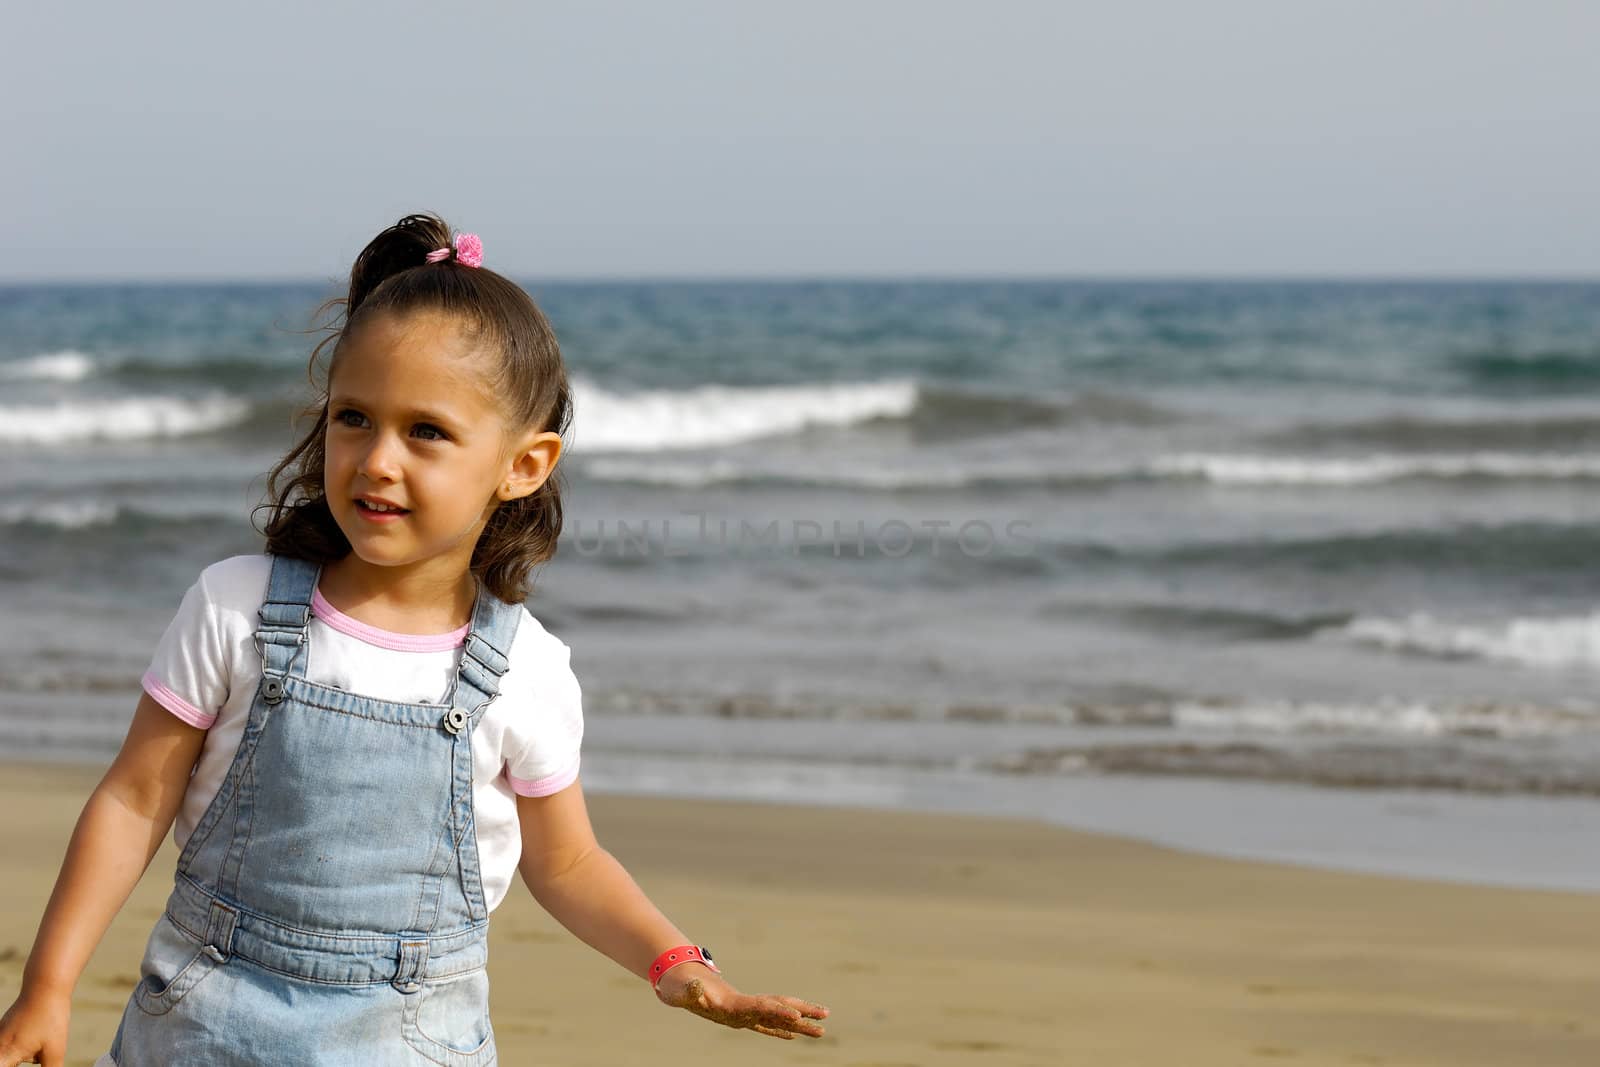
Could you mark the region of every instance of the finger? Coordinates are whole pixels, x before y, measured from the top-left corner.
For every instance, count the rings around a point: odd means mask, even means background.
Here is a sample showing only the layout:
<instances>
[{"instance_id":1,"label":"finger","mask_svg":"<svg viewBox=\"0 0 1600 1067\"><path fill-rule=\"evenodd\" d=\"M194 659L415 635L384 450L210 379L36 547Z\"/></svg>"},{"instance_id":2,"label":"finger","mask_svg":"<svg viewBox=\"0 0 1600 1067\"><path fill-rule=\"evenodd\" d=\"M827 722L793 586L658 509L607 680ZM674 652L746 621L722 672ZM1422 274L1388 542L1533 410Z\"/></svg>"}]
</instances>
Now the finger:
<instances>
[{"instance_id":1,"label":"finger","mask_svg":"<svg viewBox=\"0 0 1600 1067\"><path fill-rule=\"evenodd\" d=\"M778 998L773 998L773 1002L765 1013L766 1017L764 1024L773 1028L812 1037L821 1037L825 1032L821 1026L808 1020L807 1016L799 1009L776 1002Z\"/></svg>"},{"instance_id":2,"label":"finger","mask_svg":"<svg viewBox=\"0 0 1600 1067\"><path fill-rule=\"evenodd\" d=\"M792 1033L815 1038L823 1037L826 1031L821 1025L812 1022L796 1020L785 1024L783 1028Z\"/></svg>"},{"instance_id":3,"label":"finger","mask_svg":"<svg viewBox=\"0 0 1600 1067\"><path fill-rule=\"evenodd\" d=\"M795 1035L787 1031L758 1025L750 1028L756 1032L788 1040L792 1040Z\"/></svg>"},{"instance_id":4,"label":"finger","mask_svg":"<svg viewBox=\"0 0 1600 1067\"><path fill-rule=\"evenodd\" d=\"M60 1045L48 1046L40 1050L38 1063L43 1067L65 1067L65 1044Z\"/></svg>"},{"instance_id":5,"label":"finger","mask_svg":"<svg viewBox=\"0 0 1600 1067\"><path fill-rule=\"evenodd\" d=\"M830 1010L825 1006L806 1001L800 998L789 996L779 996L777 999L801 1012L803 1016L813 1018L824 1018L828 1016Z\"/></svg>"}]
</instances>

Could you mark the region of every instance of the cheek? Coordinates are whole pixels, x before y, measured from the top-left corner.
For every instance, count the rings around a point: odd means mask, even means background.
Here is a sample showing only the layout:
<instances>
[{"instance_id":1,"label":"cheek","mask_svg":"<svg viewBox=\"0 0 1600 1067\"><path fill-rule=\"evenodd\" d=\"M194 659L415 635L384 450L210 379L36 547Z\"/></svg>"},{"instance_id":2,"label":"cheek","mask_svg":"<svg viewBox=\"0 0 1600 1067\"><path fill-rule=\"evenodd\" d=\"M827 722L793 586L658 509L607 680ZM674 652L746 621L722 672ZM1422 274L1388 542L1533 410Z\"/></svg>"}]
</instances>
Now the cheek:
<instances>
[{"instance_id":1,"label":"cheek","mask_svg":"<svg viewBox=\"0 0 1600 1067\"><path fill-rule=\"evenodd\" d=\"M332 490L336 485L348 480L348 462L346 453L331 441L325 443L324 464L324 491Z\"/></svg>"},{"instance_id":2,"label":"cheek","mask_svg":"<svg viewBox=\"0 0 1600 1067\"><path fill-rule=\"evenodd\" d=\"M324 462L325 468L331 470L345 465L348 453L348 449L343 446L340 439L337 435L329 434L324 438Z\"/></svg>"}]
</instances>

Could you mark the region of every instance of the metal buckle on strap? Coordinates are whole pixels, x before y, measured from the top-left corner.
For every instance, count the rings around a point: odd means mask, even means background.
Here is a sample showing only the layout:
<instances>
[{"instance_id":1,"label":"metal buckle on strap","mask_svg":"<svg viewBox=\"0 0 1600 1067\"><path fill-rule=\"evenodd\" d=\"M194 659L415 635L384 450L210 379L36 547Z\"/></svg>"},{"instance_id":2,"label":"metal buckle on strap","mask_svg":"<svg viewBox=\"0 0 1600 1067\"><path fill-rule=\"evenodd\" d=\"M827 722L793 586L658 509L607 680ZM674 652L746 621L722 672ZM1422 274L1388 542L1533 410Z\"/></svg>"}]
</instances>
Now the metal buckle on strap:
<instances>
[{"instance_id":1,"label":"metal buckle on strap","mask_svg":"<svg viewBox=\"0 0 1600 1067\"><path fill-rule=\"evenodd\" d=\"M287 633L291 631L275 628L260 628L253 633L253 642L259 658L265 659L265 651L263 638L266 633ZM296 639L294 643L296 647L304 644L306 640L306 630L302 629L296 632ZM273 642L276 643L287 644L287 642Z\"/></svg>"},{"instance_id":2,"label":"metal buckle on strap","mask_svg":"<svg viewBox=\"0 0 1600 1067\"><path fill-rule=\"evenodd\" d=\"M509 656L478 633L473 633L469 637L463 650L485 673L499 679L509 670L510 663Z\"/></svg>"}]
</instances>

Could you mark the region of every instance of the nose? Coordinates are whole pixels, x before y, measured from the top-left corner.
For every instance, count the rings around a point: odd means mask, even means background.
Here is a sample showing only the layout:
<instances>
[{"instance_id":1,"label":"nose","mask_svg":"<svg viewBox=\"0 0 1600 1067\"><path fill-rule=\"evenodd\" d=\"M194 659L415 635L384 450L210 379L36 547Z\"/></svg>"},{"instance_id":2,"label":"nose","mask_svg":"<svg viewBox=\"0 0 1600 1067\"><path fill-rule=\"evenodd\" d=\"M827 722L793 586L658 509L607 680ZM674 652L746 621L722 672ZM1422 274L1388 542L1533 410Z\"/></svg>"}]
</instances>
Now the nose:
<instances>
[{"instance_id":1,"label":"nose","mask_svg":"<svg viewBox=\"0 0 1600 1067\"><path fill-rule=\"evenodd\" d=\"M400 474L399 445L386 434L378 434L373 437L370 445L363 454L358 465L358 473L372 481L397 481Z\"/></svg>"}]
</instances>

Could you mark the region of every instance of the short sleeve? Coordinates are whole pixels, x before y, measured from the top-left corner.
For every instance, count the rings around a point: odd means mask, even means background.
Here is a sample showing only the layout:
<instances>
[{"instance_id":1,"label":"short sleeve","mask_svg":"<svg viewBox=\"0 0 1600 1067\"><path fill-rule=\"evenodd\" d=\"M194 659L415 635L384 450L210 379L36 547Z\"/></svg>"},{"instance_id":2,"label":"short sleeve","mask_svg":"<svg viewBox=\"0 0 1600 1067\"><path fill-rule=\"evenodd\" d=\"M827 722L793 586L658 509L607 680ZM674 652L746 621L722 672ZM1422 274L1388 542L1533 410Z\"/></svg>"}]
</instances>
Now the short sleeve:
<instances>
[{"instance_id":1,"label":"short sleeve","mask_svg":"<svg viewBox=\"0 0 1600 1067\"><path fill-rule=\"evenodd\" d=\"M551 637L552 646L530 668L533 672L530 703L510 726L506 748L506 777L514 792L520 796L535 797L553 794L571 785L578 775L583 726L581 687L570 665L570 648Z\"/></svg>"},{"instance_id":2,"label":"short sleeve","mask_svg":"<svg viewBox=\"0 0 1600 1067\"><path fill-rule=\"evenodd\" d=\"M209 593L203 572L186 593L178 610L159 642L148 670L142 680L142 687L150 696L182 721L203 729L211 727L229 694L229 670L219 613Z\"/></svg>"}]
</instances>

